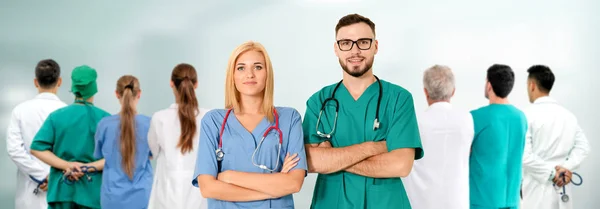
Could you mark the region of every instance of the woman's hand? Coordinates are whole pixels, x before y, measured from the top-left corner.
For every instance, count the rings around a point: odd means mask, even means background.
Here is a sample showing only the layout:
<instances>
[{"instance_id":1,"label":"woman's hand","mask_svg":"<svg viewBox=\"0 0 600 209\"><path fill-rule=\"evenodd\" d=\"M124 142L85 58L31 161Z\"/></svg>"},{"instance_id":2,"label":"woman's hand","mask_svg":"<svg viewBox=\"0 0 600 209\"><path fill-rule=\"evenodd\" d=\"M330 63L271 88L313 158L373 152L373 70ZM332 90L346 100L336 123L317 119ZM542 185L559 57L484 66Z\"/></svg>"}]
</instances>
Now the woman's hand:
<instances>
[{"instance_id":1,"label":"woman's hand","mask_svg":"<svg viewBox=\"0 0 600 209\"><path fill-rule=\"evenodd\" d=\"M288 152L286 155L286 159L285 157L283 165L281 172L282 173L287 173L296 166L299 160L298 154L297 153L293 155L290 156Z\"/></svg>"}]
</instances>

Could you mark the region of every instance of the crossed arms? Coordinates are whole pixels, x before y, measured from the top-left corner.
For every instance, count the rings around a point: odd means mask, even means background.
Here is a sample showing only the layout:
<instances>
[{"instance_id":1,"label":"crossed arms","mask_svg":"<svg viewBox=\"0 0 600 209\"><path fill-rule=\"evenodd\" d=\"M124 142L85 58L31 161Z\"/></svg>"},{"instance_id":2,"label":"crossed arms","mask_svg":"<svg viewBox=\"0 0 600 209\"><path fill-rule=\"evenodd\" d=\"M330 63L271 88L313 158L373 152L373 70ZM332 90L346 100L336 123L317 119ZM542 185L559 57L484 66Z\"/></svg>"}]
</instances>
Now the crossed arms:
<instances>
[{"instance_id":1,"label":"crossed arms","mask_svg":"<svg viewBox=\"0 0 600 209\"><path fill-rule=\"evenodd\" d=\"M306 145L309 173L315 173L328 174L337 172L342 170L356 174L376 178L382 178L405 177L410 173L414 160L415 152L414 148L404 148L398 149L388 152L385 141L375 142L366 142L350 146L337 148L333 148L328 141L318 144L310 144Z\"/></svg>"},{"instance_id":2,"label":"crossed arms","mask_svg":"<svg viewBox=\"0 0 600 209\"><path fill-rule=\"evenodd\" d=\"M199 175L197 179L203 197L233 202L238 201L250 201L276 198L299 192L303 183L306 171L301 169L290 171L298 162L299 158L295 158L297 154L289 156L289 153L286 157L281 173L256 173L231 170L224 171L218 174L217 178L211 175Z\"/></svg>"},{"instance_id":3,"label":"crossed arms","mask_svg":"<svg viewBox=\"0 0 600 209\"><path fill-rule=\"evenodd\" d=\"M199 175L197 179L203 197L233 202L240 201L249 201L262 200L276 198L299 192L304 180L305 170L295 170L288 173L253 173L229 170L219 173L218 178L210 175Z\"/></svg>"}]
</instances>

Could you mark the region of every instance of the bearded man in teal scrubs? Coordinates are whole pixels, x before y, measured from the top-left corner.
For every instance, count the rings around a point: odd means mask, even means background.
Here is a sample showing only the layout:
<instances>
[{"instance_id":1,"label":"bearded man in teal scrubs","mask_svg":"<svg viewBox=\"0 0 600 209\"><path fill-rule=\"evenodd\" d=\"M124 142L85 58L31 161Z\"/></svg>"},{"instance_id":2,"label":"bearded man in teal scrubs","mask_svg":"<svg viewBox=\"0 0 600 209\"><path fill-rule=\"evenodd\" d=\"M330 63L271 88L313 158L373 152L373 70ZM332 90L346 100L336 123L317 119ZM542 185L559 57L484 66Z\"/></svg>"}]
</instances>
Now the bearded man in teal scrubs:
<instances>
[{"instance_id":1,"label":"bearded man in teal scrubs","mask_svg":"<svg viewBox=\"0 0 600 209\"><path fill-rule=\"evenodd\" d=\"M308 99L303 128L307 154L309 172L319 173L312 200L311 208L316 209L347 208L375 209L388 208L410 208L410 204L401 179L410 173L414 160L422 158L423 152L411 93L399 86L376 77L372 71L373 60L378 48L378 43L375 37L375 24L369 19L357 14L350 14L340 19L336 27L336 41L332 44L343 71L343 80L323 88Z\"/></svg>"}]
</instances>

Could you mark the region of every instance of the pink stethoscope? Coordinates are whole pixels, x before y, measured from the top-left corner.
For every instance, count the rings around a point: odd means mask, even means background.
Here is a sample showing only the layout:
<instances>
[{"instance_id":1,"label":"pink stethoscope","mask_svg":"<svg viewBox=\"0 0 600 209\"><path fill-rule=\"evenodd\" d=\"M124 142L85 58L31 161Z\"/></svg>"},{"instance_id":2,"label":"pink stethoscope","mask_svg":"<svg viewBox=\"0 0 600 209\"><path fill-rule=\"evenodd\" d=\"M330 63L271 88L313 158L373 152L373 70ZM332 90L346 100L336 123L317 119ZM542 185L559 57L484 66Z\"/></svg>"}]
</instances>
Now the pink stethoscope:
<instances>
[{"instance_id":1,"label":"pink stethoscope","mask_svg":"<svg viewBox=\"0 0 600 209\"><path fill-rule=\"evenodd\" d=\"M251 162L252 160L253 165L265 170L271 171L272 172L276 172L278 168L279 162L280 153L283 140L283 136L282 132L279 128L279 124L277 112L274 107L273 111L275 119L275 125L270 127L265 131L261 140L258 145L253 152ZM264 140L268 134L272 130L276 130L279 134L278 152L277 157L277 162L275 168L273 169L268 168L266 165L261 164L257 164L254 159L256 153L260 148ZM233 109L228 109L225 116L220 129L218 149L216 151L216 155L219 166L219 171L221 170L220 165L222 161L225 154L222 149L223 135L225 125L229 115Z\"/></svg>"}]
</instances>

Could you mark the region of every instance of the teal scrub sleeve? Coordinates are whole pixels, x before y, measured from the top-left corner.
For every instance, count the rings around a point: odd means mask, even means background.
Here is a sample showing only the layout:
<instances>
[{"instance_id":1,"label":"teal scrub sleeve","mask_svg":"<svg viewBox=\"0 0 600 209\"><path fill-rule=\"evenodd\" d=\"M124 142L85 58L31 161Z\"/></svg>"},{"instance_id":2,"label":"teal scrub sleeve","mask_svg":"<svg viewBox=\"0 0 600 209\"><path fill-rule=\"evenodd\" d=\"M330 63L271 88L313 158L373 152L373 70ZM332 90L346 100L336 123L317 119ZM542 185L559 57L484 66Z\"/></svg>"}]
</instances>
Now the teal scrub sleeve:
<instances>
[{"instance_id":1,"label":"teal scrub sleeve","mask_svg":"<svg viewBox=\"0 0 600 209\"><path fill-rule=\"evenodd\" d=\"M320 110L321 104L318 93L310 97L306 104L307 106L302 125L304 142L306 144L319 144L325 140L317 135L316 134L316 125Z\"/></svg>"},{"instance_id":2,"label":"teal scrub sleeve","mask_svg":"<svg viewBox=\"0 0 600 209\"><path fill-rule=\"evenodd\" d=\"M55 130L53 120L53 114L50 114L36 134L34 138L30 147L31 150L44 151L48 150L51 151L53 150L53 146L55 142Z\"/></svg>"},{"instance_id":3,"label":"teal scrub sleeve","mask_svg":"<svg viewBox=\"0 0 600 209\"><path fill-rule=\"evenodd\" d=\"M487 120L480 120L480 112L482 112L481 108L476 110L473 110L470 112L473 120L474 133L474 137L472 143L472 147L476 147L475 146L478 141L479 136L484 127L487 125Z\"/></svg>"},{"instance_id":4,"label":"teal scrub sleeve","mask_svg":"<svg viewBox=\"0 0 600 209\"><path fill-rule=\"evenodd\" d=\"M214 119L218 112L214 111L210 111L201 119L201 128L196 162L195 169L192 181L192 186L198 187L198 183L197 178L200 175L209 175L213 176L217 179L218 171L217 161L216 154L216 150L218 146L219 129L220 125L218 121Z\"/></svg>"},{"instance_id":5,"label":"teal scrub sleeve","mask_svg":"<svg viewBox=\"0 0 600 209\"><path fill-rule=\"evenodd\" d=\"M395 106L386 140L386 144L389 151L402 148L415 148L415 160L421 159L424 155L422 147L418 124L414 107L414 102L412 96L409 92L402 92L398 97L398 101Z\"/></svg>"},{"instance_id":6,"label":"teal scrub sleeve","mask_svg":"<svg viewBox=\"0 0 600 209\"><path fill-rule=\"evenodd\" d=\"M100 159L104 158L102 153L102 149L104 141L105 132L106 128L104 124L106 123L106 120L102 119L98 124L95 135L95 139L94 158L96 158Z\"/></svg>"},{"instance_id":7,"label":"teal scrub sleeve","mask_svg":"<svg viewBox=\"0 0 600 209\"><path fill-rule=\"evenodd\" d=\"M289 132L288 139L288 145L287 150L290 156L294 154L298 154L299 160L297 164L292 170L297 170L299 169L307 171L307 162L305 148L303 141L303 133L302 122L300 114L297 110L294 109L291 118L291 128ZM287 154L286 152L281 154ZM284 157L283 159L285 159L285 155Z\"/></svg>"}]
</instances>

